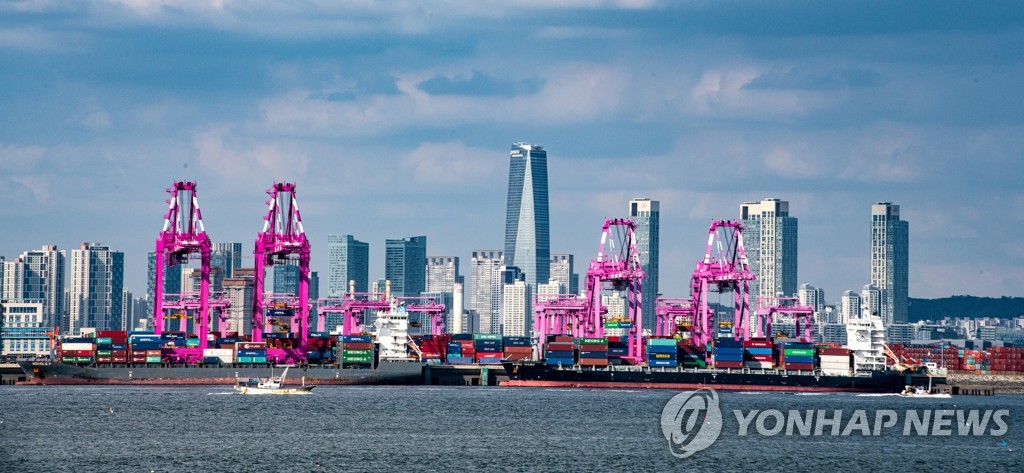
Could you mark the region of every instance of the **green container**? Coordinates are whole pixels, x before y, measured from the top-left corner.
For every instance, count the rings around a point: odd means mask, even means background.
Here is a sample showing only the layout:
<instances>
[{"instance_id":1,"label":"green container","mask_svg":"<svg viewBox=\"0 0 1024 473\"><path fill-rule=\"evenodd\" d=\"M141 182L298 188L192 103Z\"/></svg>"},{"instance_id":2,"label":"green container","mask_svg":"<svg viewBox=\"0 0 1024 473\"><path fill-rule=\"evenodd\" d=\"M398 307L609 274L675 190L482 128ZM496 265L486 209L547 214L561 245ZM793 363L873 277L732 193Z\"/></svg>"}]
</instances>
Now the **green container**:
<instances>
[{"instance_id":1,"label":"green container","mask_svg":"<svg viewBox=\"0 0 1024 473\"><path fill-rule=\"evenodd\" d=\"M238 363L253 363L253 357L249 356L242 356L238 357Z\"/></svg>"},{"instance_id":2,"label":"green container","mask_svg":"<svg viewBox=\"0 0 1024 473\"><path fill-rule=\"evenodd\" d=\"M607 329L617 329L621 328L620 326L620 322L605 322L603 326Z\"/></svg>"},{"instance_id":3,"label":"green container","mask_svg":"<svg viewBox=\"0 0 1024 473\"><path fill-rule=\"evenodd\" d=\"M580 345L607 345L608 343L607 338L579 338L578 341ZM674 345L674 342L671 344Z\"/></svg>"},{"instance_id":4,"label":"green container","mask_svg":"<svg viewBox=\"0 0 1024 473\"><path fill-rule=\"evenodd\" d=\"M199 345L199 340L197 339L186 339L186 347L198 347Z\"/></svg>"},{"instance_id":5,"label":"green container","mask_svg":"<svg viewBox=\"0 0 1024 473\"><path fill-rule=\"evenodd\" d=\"M77 357L77 363L91 363L94 359L91 357Z\"/></svg>"},{"instance_id":6,"label":"green container","mask_svg":"<svg viewBox=\"0 0 1024 473\"><path fill-rule=\"evenodd\" d=\"M256 356L258 357L252 357L252 362L257 364L266 363L267 363L267 357L263 356L262 357Z\"/></svg>"},{"instance_id":7,"label":"green container","mask_svg":"<svg viewBox=\"0 0 1024 473\"><path fill-rule=\"evenodd\" d=\"M372 362L371 357L363 356L342 356L342 362L347 363L361 363L368 364Z\"/></svg>"},{"instance_id":8,"label":"green container","mask_svg":"<svg viewBox=\"0 0 1024 473\"><path fill-rule=\"evenodd\" d=\"M372 350L343 350L343 356L368 357L372 357Z\"/></svg>"},{"instance_id":9,"label":"green container","mask_svg":"<svg viewBox=\"0 0 1024 473\"><path fill-rule=\"evenodd\" d=\"M809 357L814 356L814 349L784 349L784 356L790 356Z\"/></svg>"},{"instance_id":10,"label":"green container","mask_svg":"<svg viewBox=\"0 0 1024 473\"><path fill-rule=\"evenodd\" d=\"M473 337L474 340L496 340L500 341L504 339L501 334L474 334Z\"/></svg>"},{"instance_id":11,"label":"green container","mask_svg":"<svg viewBox=\"0 0 1024 473\"><path fill-rule=\"evenodd\" d=\"M75 357L65 357L61 358L62 363L77 363L77 358Z\"/></svg>"},{"instance_id":12,"label":"green container","mask_svg":"<svg viewBox=\"0 0 1024 473\"><path fill-rule=\"evenodd\" d=\"M161 357L159 356L147 356L146 359L146 363L160 363L161 361Z\"/></svg>"},{"instance_id":13,"label":"green container","mask_svg":"<svg viewBox=\"0 0 1024 473\"><path fill-rule=\"evenodd\" d=\"M647 340L647 346L675 346L677 343L675 339L662 339L652 338Z\"/></svg>"},{"instance_id":14,"label":"green container","mask_svg":"<svg viewBox=\"0 0 1024 473\"><path fill-rule=\"evenodd\" d=\"M97 356L112 356L112 351L110 350L99 350L96 352Z\"/></svg>"},{"instance_id":15,"label":"green container","mask_svg":"<svg viewBox=\"0 0 1024 473\"><path fill-rule=\"evenodd\" d=\"M96 342L94 343L101 344L111 344L112 342L112 338L106 337L102 337L100 338L96 338Z\"/></svg>"}]
</instances>

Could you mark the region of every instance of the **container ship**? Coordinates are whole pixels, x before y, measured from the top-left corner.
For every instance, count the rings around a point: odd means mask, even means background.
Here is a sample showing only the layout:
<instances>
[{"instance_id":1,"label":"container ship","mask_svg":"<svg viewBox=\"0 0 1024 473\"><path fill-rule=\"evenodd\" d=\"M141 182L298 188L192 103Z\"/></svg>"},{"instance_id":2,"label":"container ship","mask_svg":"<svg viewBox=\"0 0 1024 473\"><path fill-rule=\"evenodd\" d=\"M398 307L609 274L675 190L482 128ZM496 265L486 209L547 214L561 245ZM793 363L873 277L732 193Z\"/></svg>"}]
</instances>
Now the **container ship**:
<instances>
[{"instance_id":1,"label":"container ship","mask_svg":"<svg viewBox=\"0 0 1024 473\"><path fill-rule=\"evenodd\" d=\"M646 364L625 364L628 347L625 337L577 338L565 335L548 337L542 361L507 361L503 363L509 378L502 386L531 387L713 389L749 391L898 393L908 386L928 386L945 383L945 377L907 366L887 367L884 331L879 320L866 319L849 324L849 343L847 348L786 340L718 338L705 347L694 347L690 340L673 338L647 338L645 345Z\"/></svg>"}]
</instances>

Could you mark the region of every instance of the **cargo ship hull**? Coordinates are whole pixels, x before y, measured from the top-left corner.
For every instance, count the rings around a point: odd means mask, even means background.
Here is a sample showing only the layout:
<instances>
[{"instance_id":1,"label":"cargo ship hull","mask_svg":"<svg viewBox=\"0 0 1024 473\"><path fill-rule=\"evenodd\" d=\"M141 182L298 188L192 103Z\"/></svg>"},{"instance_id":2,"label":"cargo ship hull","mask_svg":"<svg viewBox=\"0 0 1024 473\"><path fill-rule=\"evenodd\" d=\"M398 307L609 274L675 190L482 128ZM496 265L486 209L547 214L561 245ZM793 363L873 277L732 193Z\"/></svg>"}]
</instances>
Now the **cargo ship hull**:
<instances>
[{"instance_id":1,"label":"cargo ship hull","mask_svg":"<svg viewBox=\"0 0 1024 473\"><path fill-rule=\"evenodd\" d=\"M914 381L904 374L894 371L877 371L868 376L828 376L814 373L746 372L739 370L645 369L616 369L612 367L600 369L589 369L581 367L577 369L553 367L542 363L504 363L509 379L501 386L525 387L612 388L634 388L689 389L712 388L720 390L749 391L898 393L909 383Z\"/></svg>"},{"instance_id":2,"label":"cargo ship hull","mask_svg":"<svg viewBox=\"0 0 1024 473\"><path fill-rule=\"evenodd\" d=\"M176 366L172 365L154 366L81 366L59 363L23 361L18 363L29 379L23 384L48 385L233 385L241 380L258 377L268 377L271 373L269 366ZM420 363L414 362L382 362L375 368L345 368L316 365L293 369L287 381L290 386L304 383L316 385L411 385L422 384L422 367Z\"/></svg>"}]
</instances>

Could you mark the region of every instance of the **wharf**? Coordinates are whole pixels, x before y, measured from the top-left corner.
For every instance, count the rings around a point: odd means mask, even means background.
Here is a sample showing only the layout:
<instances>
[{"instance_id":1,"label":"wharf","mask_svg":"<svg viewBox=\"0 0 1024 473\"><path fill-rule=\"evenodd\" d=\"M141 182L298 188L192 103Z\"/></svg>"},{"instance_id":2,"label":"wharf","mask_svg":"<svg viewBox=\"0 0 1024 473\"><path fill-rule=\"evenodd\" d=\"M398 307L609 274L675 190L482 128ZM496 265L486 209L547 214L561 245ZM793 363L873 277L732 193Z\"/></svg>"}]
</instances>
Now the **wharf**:
<instances>
[{"instance_id":1,"label":"wharf","mask_svg":"<svg viewBox=\"0 0 1024 473\"><path fill-rule=\"evenodd\" d=\"M423 369L423 380L425 385L466 386L497 386L502 382L509 379L504 367L500 365L425 365Z\"/></svg>"}]
</instances>

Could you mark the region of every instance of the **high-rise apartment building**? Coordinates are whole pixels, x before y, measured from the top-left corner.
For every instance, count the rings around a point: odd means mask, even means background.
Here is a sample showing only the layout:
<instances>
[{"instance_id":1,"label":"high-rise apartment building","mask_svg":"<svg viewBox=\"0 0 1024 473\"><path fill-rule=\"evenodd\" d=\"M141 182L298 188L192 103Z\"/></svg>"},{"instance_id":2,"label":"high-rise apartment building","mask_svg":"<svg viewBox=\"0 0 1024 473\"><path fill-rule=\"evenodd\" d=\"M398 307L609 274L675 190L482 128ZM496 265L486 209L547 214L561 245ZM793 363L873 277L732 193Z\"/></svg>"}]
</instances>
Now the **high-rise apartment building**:
<instances>
[{"instance_id":1,"label":"high-rise apartment building","mask_svg":"<svg viewBox=\"0 0 1024 473\"><path fill-rule=\"evenodd\" d=\"M426 273L426 290L421 295L433 298L445 306L444 318L446 327L450 330L454 325L453 315L454 305L454 296L456 284L463 284L463 278L459 273L459 258L455 256L431 256L427 258Z\"/></svg>"},{"instance_id":2,"label":"high-rise apartment building","mask_svg":"<svg viewBox=\"0 0 1024 473\"><path fill-rule=\"evenodd\" d=\"M552 254L551 257L549 281L556 281L560 283L563 293L575 294L579 294L579 274L575 272L574 265L574 256L570 254ZM546 282L541 281L542 284ZM538 288L538 294L540 293Z\"/></svg>"},{"instance_id":3,"label":"high-rise apartment building","mask_svg":"<svg viewBox=\"0 0 1024 473\"><path fill-rule=\"evenodd\" d=\"M750 292L753 302L760 297L791 296L797 293L797 275L798 223L796 218L789 215L789 202L769 197L759 202L746 202L741 205L741 218L744 229L742 233L745 248L752 270L758 278L750 284ZM759 300L755 305L761 305Z\"/></svg>"},{"instance_id":4,"label":"high-rise apartment building","mask_svg":"<svg viewBox=\"0 0 1024 473\"><path fill-rule=\"evenodd\" d=\"M385 279L391 282L391 291L393 295L409 297L418 296L425 290L426 282L427 236L417 236L403 239L387 239L386 244Z\"/></svg>"},{"instance_id":5,"label":"high-rise apartment building","mask_svg":"<svg viewBox=\"0 0 1024 473\"><path fill-rule=\"evenodd\" d=\"M85 326L100 330L115 330L124 329L121 325L123 278L124 261L122 252L115 251L98 243L83 243L79 250L71 250L71 267L69 307L69 332L75 333Z\"/></svg>"},{"instance_id":6,"label":"high-rise apartment building","mask_svg":"<svg viewBox=\"0 0 1024 473\"><path fill-rule=\"evenodd\" d=\"M369 243L358 241L351 235L328 235L328 297L340 297L349 292L349 281L355 281L355 292L369 292Z\"/></svg>"},{"instance_id":7,"label":"high-rise apartment building","mask_svg":"<svg viewBox=\"0 0 1024 473\"><path fill-rule=\"evenodd\" d=\"M826 304L824 293L824 289L815 287L807 283L800 285L800 286L797 296L801 305L813 307L815 314L823 314Z\"/></svg>"},{"instance_id":8,"label":"high-rise apartment building","mask_svg":"<svg viewBox=\"0 0 1024 473\"><path fill-rule=\"evenodd\" d=\"M908 319L909 301L908 297L909 223L900 219L900 206L887 202L872 204L870 283L882 291L881 317L886 325L906 323Z\"/></svg>"},{"instance_id":9,"label":"high-rise apartment building","mask_svg":"<svg viewBox=\"0 0 1024 473\"><path fill-rule=\"evenodd\" d=\"M548 283L540 284L538 286L536 297L537 301L541 302L556 298L560 294L565 294L566 290L562 282L552 278Z\"/></svg>"},{"instance_id":10,"label":"high-rise apartment building","mask_svg":"<svg viewBox=\"0 0 1024 473\"><path fill-rule=\"evenodd\" d=\"M861 309L861 297L857 292L850 290L844 292L841 298L840 309L839 323L846 324L853 320L860 318L862 314Z\"/></svg>"},{"instance_id":11,"label":"high-rise apartment building","mask_svg":"<svg viewBox=\"0 0 1024 473\"><path fill-rule=\"evenodd\" d=\"M42 313L45 319L43 322L51 326L60 325L64 311L63 298L65 279L65 252L57 250L57 246L47 245L38 250L26 251L14 260L3 262L0 271L0 283L4 287L0 291L5 299L13 300L41 302L43 306Z\"/></svg>"},{"instance_id":12,"label":"high-rise apartment building","mask_svg":"<svg viewBox=\"0 0 1024 473\"><path fill-rule=\"evenodd\" d=\"M164 270L163 281L163 294L177 294L181 292L182 280L182 265L169 265L165 263L163 266ZM147 291L147 297L146 299L148 307L145 318L149 320L153 318L154 305L155 271L156 252L148 252Z\"/></svg>"},{"instance_id":13,"label":"high-rise apartment building","mask_svg":"<svg viewBox=\"0 0 1024 473\"><path fill-rule=\"evenodd\" d=\"M883 313L883 306L885 299L885 291L873 285L869 284L863 287L861 293L861 305L869 314L879 316Z\"/></svg>"},{"instance_id":14,"label":"high-rise apartment building","mask_svg":"<svg viewBox=\"0 0 1024 473\"><path fill-rule=\"evenodd\" d=\"M654 327L655 319L655 304L659 289L659 237L660 215L660 202L645 198L630 200L629 205L629 217L636 225L635 232L641 267L645 274L645 278L641 282L641 306L643 327Z\"/></svg>"},{"instance_id":15,"label":"high-rise apartment building","mask_svg":"<svg viewBox=\"0 0 1024 473\"><path fill-rule=\"evenodd\" d=\"M535 289L538 283L544 283L549 280L550 262L550 243L547 162L546 152L543 147L521 142L513 144L511 148L504 253L504 265L518 267L524 274L528 285Z\"/></svg>"},{"instance_id":16,"label":"high-rise apartment building","mask_svg":"<svg viewBox=\"0 0 1024 473\"><path fill-rule=\"evenodd\" d=\"M220 269L219 279L233 277L235 269L241 267L242 263L242 243L234 242L213 243L213 251L211 257L211 267ZM218 286L220 281L217 281Z\"/></svg>"},{"instance_id":17,"label":"high-rise apartment building","mask_svg":"<svg viewBox=\"0 0 1024 473\"><path fill-rule=\"evenodd\" d=\"M471 263L470 272L472 291L470 302L471 311L475 311L478 318L478 330L482 333L498 333L499 326L494 320L500 317L500 313L495 313L494 308L500 306L500 303L492 299L492 282L496 275L496 271L503 266L503 255L501 250L476 250L471 253Z\"/></svg>"},{"instance_id":18,"label":"high-rise apartment building","mask_svg":"<svg viewBox=\"0 0 1024 473\"><path fill-rule=\"evenodd\" d=\"M503 292L502 323L502 335L509 336L527 337L531 335L532 307L532 298L530 286L522 280L517 280L509 284L504 285Z\"/></svg>"},{"instance_id":19,"label":"high-rise apartment building","mask_svg":"<svg viewBox=\"0 0 1024 473\"><path fill-rule=\"evenodd\" d=\"M235 332L240 335L252 333L252 309L254 294L254 268L235 268L234 277L226 278L223 282L225 296L229 299L231 305L227 312L227 331Z\"/></svg>"}]
</instances>

